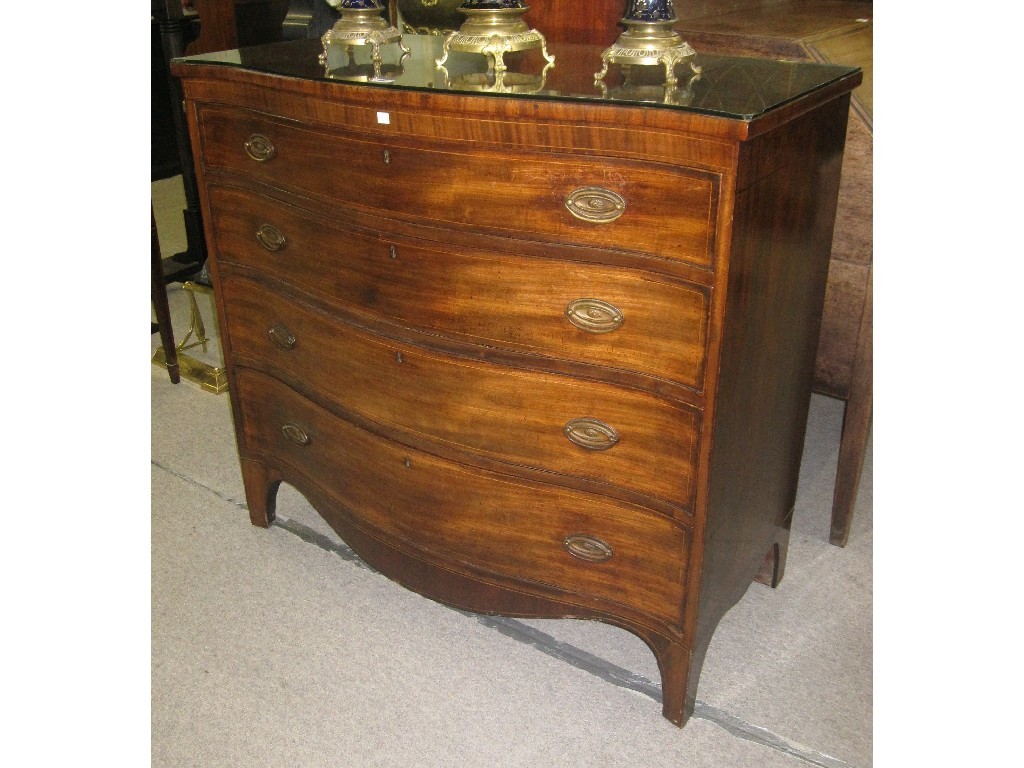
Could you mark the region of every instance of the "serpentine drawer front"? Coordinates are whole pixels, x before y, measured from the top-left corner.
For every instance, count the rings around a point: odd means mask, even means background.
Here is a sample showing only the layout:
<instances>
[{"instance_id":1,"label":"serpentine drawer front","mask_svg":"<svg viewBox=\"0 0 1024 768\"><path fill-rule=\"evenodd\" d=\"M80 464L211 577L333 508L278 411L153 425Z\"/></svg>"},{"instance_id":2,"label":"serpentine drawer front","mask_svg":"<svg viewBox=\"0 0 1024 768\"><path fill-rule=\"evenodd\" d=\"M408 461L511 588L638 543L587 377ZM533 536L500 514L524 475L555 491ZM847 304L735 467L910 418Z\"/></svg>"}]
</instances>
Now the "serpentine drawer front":
<instances>
[{"instance_id":1,"label":"serpentine drawer front","mask_svg":"<svg viewBox=\"0 0 1024 768\"><path fill-rule=\"evenodd\" d=\"M475 226L556 242L570 240L576 243L633 250L642 242L653 255L710 266L714 176L693 170L567 155L536 156L519 150L515 155L497 151L456 151L443 145L375 140L356 134L312 130L253 111L207 107L198 114L204 137L203 149L209 168L242 175L305 195L352 207L384 211L458 226ZM352 177L374 179L377 183L353 186ZM253 136L260 139L261 153L252 152Z\"/></svg>"},{"instance_id":2,"label":"serpentine drawer front","mask_svg":"<svg viewBox=\"0 0 1024 768\"><path fill-rule=\"evenodd\" d=\"M702 76L685 95L632 90L609 74L604 93L593 86L603 50L567 45L535 95L468 92L436 71L443 37L405 36L412 53L392 84L349 81L317 64L320 41L299 41L177 60L171 67L183 82L247 504L253 524L270 525L279 482L294 484L352 547L380 572L427 596L466 609L523 616L598 618L638 634L651 648L661 669L664 717L681 726L692 711L702 660L718 621L755 580L775 585L783 574L825 284L849 93L861 76L852 68L702 57Z\"/></svg>"},{"instance_id":3,"label":"serpentine drawer front","mask_svg":"<svg viewBox=\"0 0 1024 768\"><path fill-rule=\"evenodd\" d=\"M581 596L658 612L652 620L679 621L685 584L688 528L640 507L547 484L532 484L495 473L467 470L464 466L376 437L321 409L269 377L242 368L238 377L247 447L283 463L321 487L343 489L339 503L367 528L400 539L406 547L440 564L450 561L487 572L576 592ZM566 539L581 533L606 545L611 555L597 564L580 545L567 550ZM306 440L295 441L283 431L285 424L301 431Z\"/></svg>"},{"instance_id":4,"label":"serpentine drawer front","mask_svg":"<svg viewBox=\"0 0 1024 768\"><path fill-rule=\"evenodd\" d=\"M366 319L393 323L425 334L579 363L617 368L670 380L699 391L703 382L710 288L641 271L568 260L580 254L551 247L546 258L491 251L408 236L394 219L378 219L376 232L338 224L320 215L240 189L210 186L215 238L221 263L230 262L289 285L333 306L340 313L362 313ZM259 237L270 226L282 239L280 248L269 248ZM419 229L420 235L444 238L444 231Z\"/></svg>"},{"instance_id":5,"label":"serpentine drawer front","mask_svg":"<svg viewBox=\"0 0 1024 768\"><path fill-rule=\"evenodd\" d=\"M699 412L644 393L600 382L477 362L378 337L297 302L286 301L256 283L224 277L222 289L227 308L226 326L236 362L272 372L301 390L318 393L346 412L404 434L406 440L428 440L449 447L517 465L607 484L684 506L688 511L694 485ZM325 348L336 354L323 357Z\"/></svg>"}]
</instances>

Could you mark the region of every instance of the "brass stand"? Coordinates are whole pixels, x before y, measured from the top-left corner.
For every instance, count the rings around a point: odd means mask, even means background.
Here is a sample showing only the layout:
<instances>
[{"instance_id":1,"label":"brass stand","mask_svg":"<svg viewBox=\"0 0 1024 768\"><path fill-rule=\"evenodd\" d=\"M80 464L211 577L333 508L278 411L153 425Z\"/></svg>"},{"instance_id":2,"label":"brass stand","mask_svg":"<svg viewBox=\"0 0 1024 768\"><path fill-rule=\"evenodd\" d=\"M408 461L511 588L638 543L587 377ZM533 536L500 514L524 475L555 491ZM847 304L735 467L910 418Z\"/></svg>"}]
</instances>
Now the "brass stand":
<instances>
[{"instance_id":1,"label":"brass stand","mask_svg":"<svg viewBox=\"0 0 1024 768\"><path fill-rule=\"evenodd\" d=\"M213 289L187 280L181 287L188 295L190 303L190 323L189 328L183 339L176 345L178 363L180 376L199 385L203 389L218 395L227 390L227 380L226 369L222 366L215 366L186 354L186 350L201 346L204 353L208 351L209 338L195 297L195 292L211 294ZM152 363L167 368L166 354L161 346L153 356ZM194 335L195 341L188 343Z\"/></svg>"},{"instance_id":2,"label":"brass stand","mask_svg":"<svg viewBox=\"0 0 1024 768\"><path fill-rule=\"evenodd\" d=\"M543 56L550 66L554 64L554 57L548 54L545 37L538 31L530 28L521 17L530 9L525 6L516 8L482 9L459 8L468 17L459 30L450 34L444 41L442 57L435 60L437 67L442 68L451 50L482 54L488 58L488 74L505 72L507 68L502 57L507 53L540 48Z\"/></svg>"},{"instance_id":3,"label":"brass stand","mask_svg":"<svg viewBox=\"0 0 1024 768\"><path fill-rule=\"evenodd\" d=\"M676 19L665 21L641 21L629 19L622 19L627 28L613 45L606 49L602 55L603 69L595 75L595 82L603 81L611 63L627 66L636 65L663 65L666 73L665 84L669 87L675 86L677 82L675 68L678 64L688 61L691 69L696 74L701 74L701 68L693 62L696 52L689 44L681 39L680 35L671 28Z\"/></svg>"},{"instance_id":4,"label":"brass stand","mask_svg":"<svg viewBox=\"0 0 1024 768\"><path fill-rule=\"evenodd\" d=\"M397 42L404 54L408 56L411 52L402 41L402 34L397 28L392 26L380 15L381 8L341 8L341 17L330 30L321 37L323 51L319 58L320 64L327 68L328 64L328 53L330 46L337 45L344 48L349 58L349 65L353 64L353 47L367 45L371 46L371 56L374 73L366 78L371 81L386 82L395 78L383 75L380 48L384 45Z\"/></svg>"}]
</instances>

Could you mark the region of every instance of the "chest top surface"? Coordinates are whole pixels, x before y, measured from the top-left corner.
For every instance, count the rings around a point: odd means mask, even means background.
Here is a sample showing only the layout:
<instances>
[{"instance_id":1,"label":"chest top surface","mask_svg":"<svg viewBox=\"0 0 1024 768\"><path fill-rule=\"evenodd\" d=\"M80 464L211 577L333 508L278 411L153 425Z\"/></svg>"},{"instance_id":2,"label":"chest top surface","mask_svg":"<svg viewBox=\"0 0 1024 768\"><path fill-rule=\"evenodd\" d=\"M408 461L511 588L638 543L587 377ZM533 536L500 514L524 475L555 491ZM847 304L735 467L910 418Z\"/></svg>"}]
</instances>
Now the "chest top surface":
<instances>
[{"instance_id":1,"label":"chest top surface","mask_svg":"<svg viewBox=\"0 0 1024 768\"><path fill-rule=\"evenodd\" d=\"M858 67L697 54L694 62L701 71L697 74L684 64L676 67L678 81L674 88L665 86L665 70L659 66L612 66L602 81L594 78L602 67L602 46L562 44L549 49L556 61L549 67L538 49L505 54L508 71L497 77L488 71L488 59L481 54L450 51L442 67L435 63L444 56L444 35L405 35L402 42L411 52L406 56L396 42L381 47L380 77L376 76L369 45L330 46L326 63L320 64L321 42L315 39L278 43L175 59L174 72L180 76L198 74L196 67L208 65L283 77L342 84L378 90L383 101L389 91L446 92L509 99L641 106L753 122L785 108L814 93L841 85L845 91L855 86L861 76Z\"/></svg>"}]
</instances>

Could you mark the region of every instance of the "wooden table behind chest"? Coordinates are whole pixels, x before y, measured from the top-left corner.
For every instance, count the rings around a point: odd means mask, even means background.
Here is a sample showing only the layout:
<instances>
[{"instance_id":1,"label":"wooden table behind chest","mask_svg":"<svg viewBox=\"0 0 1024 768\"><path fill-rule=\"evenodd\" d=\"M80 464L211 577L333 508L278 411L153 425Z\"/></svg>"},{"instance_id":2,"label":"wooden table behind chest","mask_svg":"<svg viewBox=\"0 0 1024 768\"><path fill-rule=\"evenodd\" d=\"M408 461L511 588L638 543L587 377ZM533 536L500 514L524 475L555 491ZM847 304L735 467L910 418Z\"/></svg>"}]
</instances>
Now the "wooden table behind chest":
<instances>
[{"instance_id":1,"label":"wooden table behind chest","mask_svg":"<svg viewBox=\"0 0 1024 768\"><path fill-rule=\"evenodd\" d=\"M374 88L190 61L174 64L184 84L247 500L253 524L269 525L279 482L295 485L354 549L381 572L424 595L471 610L509 615L595 618L626 628L648 642L662 669L665 716L681 726L692 710L700 666L715 625L755 578L775 585L783 572L825 282L852 74L751 122L641 106Z\"/></svg>"}]
</instances>

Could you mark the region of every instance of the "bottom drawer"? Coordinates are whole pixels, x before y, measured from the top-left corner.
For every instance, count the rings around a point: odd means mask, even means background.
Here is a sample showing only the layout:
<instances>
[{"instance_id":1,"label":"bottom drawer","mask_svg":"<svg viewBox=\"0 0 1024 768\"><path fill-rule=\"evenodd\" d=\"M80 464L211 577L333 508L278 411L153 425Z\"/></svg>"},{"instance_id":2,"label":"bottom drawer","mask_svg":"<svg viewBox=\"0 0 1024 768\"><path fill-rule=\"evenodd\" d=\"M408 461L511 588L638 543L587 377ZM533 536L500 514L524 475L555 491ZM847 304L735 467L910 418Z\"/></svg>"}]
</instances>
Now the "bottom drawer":
<instances>
[{"instance_id":1,"label":"bottom drawer","mask_svg":"<svg viewBox=\"0 0 1024 768\"><path fill-rule=\"evenodd\" d=\"M265 454L296 470L334 498L358 521L424 551L441 563L473 566L501 576L553 586L568 592L625 605L676 624L681 623L689 538L687 529L665 517L633 505L574 490L525 481L447 461L373 435L320 408L275 379L248 369L237 369L235 378L247 454Z\"/></svg>"}]
</instances>

